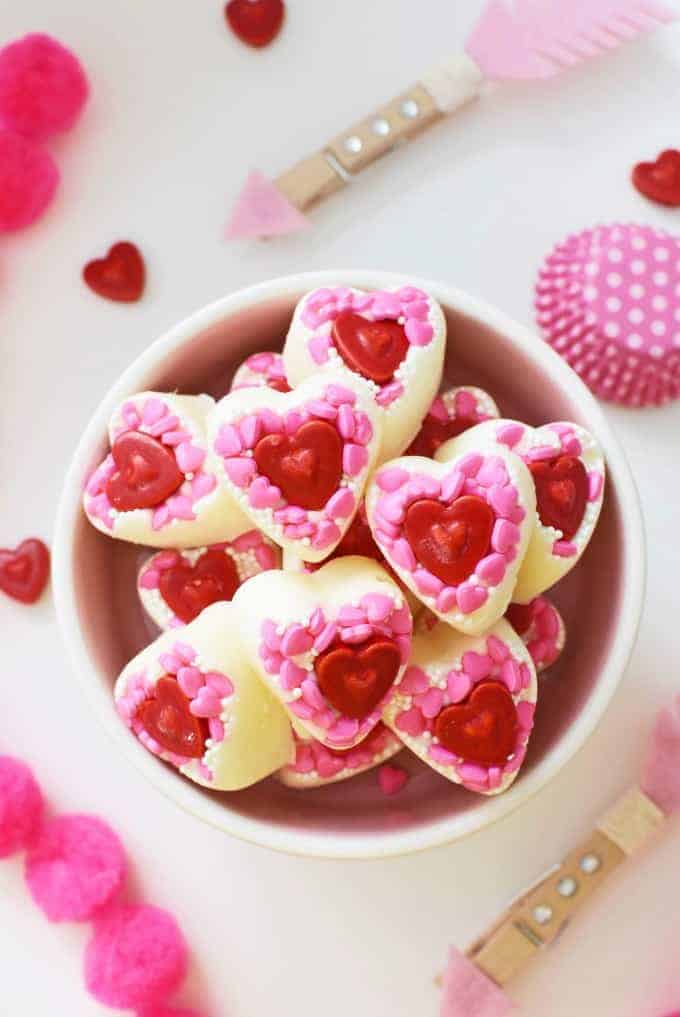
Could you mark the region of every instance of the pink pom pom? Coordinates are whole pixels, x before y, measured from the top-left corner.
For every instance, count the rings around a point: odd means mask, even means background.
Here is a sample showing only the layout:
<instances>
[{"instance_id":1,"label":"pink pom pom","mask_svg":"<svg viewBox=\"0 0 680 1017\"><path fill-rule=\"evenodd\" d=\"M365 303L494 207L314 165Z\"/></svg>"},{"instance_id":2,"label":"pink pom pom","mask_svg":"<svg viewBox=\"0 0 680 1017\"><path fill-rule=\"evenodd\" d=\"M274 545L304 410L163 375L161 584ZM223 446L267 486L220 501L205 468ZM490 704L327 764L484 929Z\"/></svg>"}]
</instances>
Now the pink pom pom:
<instances>
[{"instance_id":1,"label":"pink pom pom","mask_svg":"<svg viewBox=\"0 0 680 1017\"><path fill-rule=\"evenodd\" d=\"M40 141L60 131L71 129L79 116L88 96L89 88L85 72L75 55L56 40L45 34L34 33L7 45L0 52L0 119L6 127Z\"/></svg>"},{"instance_id":2,"label":"pink pom pom","mask_svg":"<svg viewBox=\"0 0 680 1017\"><path fill-rule=\"evenodd\" d=\"M30 769L23 763L9 756L0 756L0 858L5 858L22 849L38 829L42 818L43 808L43 798L39 787Z\"/></svg>"},{"instance_id":3,"label":"pink pom pom","mask_svg":"<svg viewBox=\"0 0 680 1017\"><path fill-rule=\"evenodd\" d=\"M46 823L30 849L26 859L26 880L34 901L52 922L89 920L118 893L124 881L126 864L123 847L115 833L103 822L95 817L82 815L63 815Z\"/></svg>"},{"instance_id":4,"label":"pink pom pom","mask_svg":"<svg viewBox=\"0 0 680 1017\"><path fill-rule=\"evenodd\" d=\"M0 233L15 231L30 225L42 215L53 196L59 181L59 170L48 152L12 131L0 130Z\"/></svg>"},{"instance_id":5,"label":"pink pom pom","mask_svg":"<svg viewBox=\"0 0 680 1017\"><path fill-rule=\"evenodd\" d=\"M122 907L112 914L97 921L94 934L86 948L84 964L84 976L87 989L97 1000L110 1007L125 1009L140 1009L163 1001L178 987L186 972L188 959L185 940L173 917L167 912L151 906L135 905Z\"/></svg>"}]
</instances>

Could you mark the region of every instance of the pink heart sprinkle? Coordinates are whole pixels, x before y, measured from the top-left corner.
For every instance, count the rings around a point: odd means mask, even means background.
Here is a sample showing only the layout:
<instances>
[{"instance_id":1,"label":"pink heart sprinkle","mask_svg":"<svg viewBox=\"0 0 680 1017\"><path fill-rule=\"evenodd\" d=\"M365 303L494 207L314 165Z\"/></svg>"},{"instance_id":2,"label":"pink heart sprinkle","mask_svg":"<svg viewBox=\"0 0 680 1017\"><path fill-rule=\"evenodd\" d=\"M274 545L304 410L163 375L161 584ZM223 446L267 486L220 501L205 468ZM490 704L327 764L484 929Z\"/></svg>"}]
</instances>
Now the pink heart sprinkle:
<instances>
[{"instance_id":1,"label":"pink heart sprinkle","mask_svg":"<svg viewBox=\"0 0 680 1017\"><path fill-rule=\"evenodd\" d=\"M395 721L395 725L399 731L401 731L414 737L418 737L425 729L425 721L420 711L417 707L413 706L411 708L398 714Z\"/></svg>"},{"instance_id":2,"label":"pink heart sprinkle","mask_svg":"<svg viewBox=\"0 0 680 1017\"><path fill-rule=\"evenodd\" d=\"M371 622L381 622L386 620L392 612L394 608L394 601L391 597L384 594L375 593L371 593L364 596L361 600L361 606L366 613L367 618Z\"/></svg>"},{"instance_id":3,"label":"pink heart sprinkle","mask_svg":"<svg viewBox=\"0 0 680 1017\"><path fill-rule=\"evenodd\" d=\"M507 519L497 519L494 525L492 534L491 543L494 550L500 554L505 554L517 545L520 539L520 531L516 525Z\"/></svg>"},{"instance_id":4,"label":"pink heart sprinkle","mask_svg":"<svg viewBox=\"0 0 680 1017\"><path fill-rule=\"evenodd\" d=\"M430 323L410 318L405 324L404 329L406 336L413 345L421 347L429 344L434 335L434 331Z\"/></svg>"},{"instance_id":5,"label":"pink heart sprinkle","mask_svg":"<svg viewBox=\"0 0 680 1017\"><path fill-rule=\"evenodd\" d=\"M407 773L402 769L385 763L378 771L378 779L380 788L383 793L388 796L396 794L407 784L409 777Z\"/></svg>"},{"instance_id":6,"label":"pink heart sprinkle","mask_svg":"<svg viewBox=\"0 0 680 1017\"><path fill-rule=\"evenodd\" d=\"M523 425L515 423L508 423L498 427L496 431L496 437L499 442L510 448L514 448L522 438L525 430Z\"/></svg>"},{"instance_id":7,"label":"pink heart sprinkle","mask_svg":"<svg viewBox=\"0 0 680 1017\"><path fill-rule=\"evenodd\" d=\"M416 704L425 718L431 719L435 718L442 709L444 699L443 692L437 688L430 688L427 692L416 698Z\"/></svg>"},{"instance_id":8,"label":"pink heart sprinkle","mask_svg":"<svg viewBox=\"0 0 680 1017\"><path fill-rule=\"evenodd\" d=\"M447 677L447 691L451 702L456 703L465 699L469 693L472 687L472 683L469 677L461 672L451 670Z\"/></svg>"},{"instance_id":9,"label":"pink heart sprinkle","mask_svg":"<svg viewBox=\"0 0 680 1017\"><path fill-rule=\"evenodd\" d=\"M377 475L376 480L377 486L383 491L391 493L395 491L409 480L409 473L404 469L397 467L382 469Z\"/></svg>"},{"instance_id":10,"label":"pink heart sprinkle","mask_svg":"<svg viewBox=\"0 0 680 1017\"><path fill-rule=\"evenodd\" d=\"M306 653L311 649L314 643L313 637L309 631L297 622L288 627L281 641L281 651L285 656L290 657Z\"/></svg>"},{"instance_id":11,"label":"pink heart sprinkle","mask_svg":"<svg viewBox=\"0 0 680 1017\"><path fill-rule=\"evenodd\" d=\"M330 752L319 757L316 766L319 776L325 779L330 779L342 771L345 767L345 760L341 757L332 755Z\"/></svg>"},{"instance_id":12,"label":"pink heart sprinkle","mask_svg":"<svg viewBox=\"0 0 680 1017\"><path fill-rule=\"evenodd\" d=\"M407 695L412 695L422 693L428 688L429 682L428 678L425 672L416 666L410 666L405 672L398 687L399 691Z\"/></svg>"},{"instance_id":13,"label":"pink heart sprinkle","mask_svg":"<svg viewBox=\"0 0 680 1017\"><path fill-rule=\"evenodd\" d=\"M316 336L308 341L308 348L312 358L316 364L321 365L327 362L329 350L331 342L329 337L321 336Z\"/></svg>"},{"instance_id":14,"label":"pink heart sprinkle","mask_svg":"<svg viewBox=\"0 0 680 1017\"><path fill-rule=\"evenodd\" d=\"M355 477L364 469L368 462L368 453L365 446L349 443L344 446L342 460L344 473L348 476Z\"/></svg>"},{"instance_id":15,"label":"pink heart sprinkle","mask_svg":"<svg viewBox=\"0 0 680 1017\"><path fill-rule=\"evenodd\" d=\"M472 613L478 609L485 603L488 598L486 589L468 583L464 583L457 589L457 603L462 613L467 614Z\"/></svg>"},{"instance_id":16,"label":"pink heart sprinkle","mask_svg":"<svg viewBox=\"0 0 680 1017\"><path fill-rule=\"evenodd\" d=\"M325 510L327 516L334 519L341 518L345 518L351 514L355 506L355 498L353 493L347 488L341 488L331 497L326 505Z\"/></svg>"},{"instance_id":17,"label":"pink heart sprinkle","mask_svg":"<svg viewBox=\"0 0 680 1017\"><path fill-rule=\"evenodd\" d=\"M493 668L493 661L487 654L479 654L473 651L468 651L463 654L462 661L464 671L475 681L481 681L489 675Z\"/></svg>"},{"instance_id":18,"label":"pink heart sprinkle","mask_svg":"<svg viewBox=\"0 0 680 1017\"><path fill-rule=\"evenodd\" d=\"M224 459L224 469L230 481L236 486L240 488L246 488L255 476L256 472L256 464L251 459L238 457Z\"/></svg>"},{"instance_id":19,"label":"pink heart sprinkle","mask_svg":"<svg viewBox=\"0 0 680 1017\"><path fill-rule=\"evenodd\" d=\"M404 538L400 538L394 542L391 551L391 556L395 563L406 571L412 572L416 566L416 558L408 542Z\"/></svg>"},{"instance_id":20,"label":"pink heart sprinkle","mask_svg":"<svg viewBox=\"0 0 680 1017\"><path fill-rule=\"evenodd\" d=\"M506 560L504 556L498 553L489 555L481 560L475 568L476 574L490 586L494 587L500 583L505 573L506 567Z\"/></svg>"},{"instance_id":21,"label":"pink heart sprinkle","mask_svg":"<svg viewBox=\"0 0 680 1017\"><path fill-rule=\"evenodd\" d=\"M204 450L188 442L183 442L177 446L175 453L176 459L180 470L185 473L197 471L203 464L206 454Z\"/></svg>"},{"instance_id":22,"label":"pink heart sprinkle","mask_svg":"<svg viewBox=\"0 0 680 1017\"><path fill-rule=\"evenodd\" d=\"M197 697L191 702L189 707L190 711L194 716L206 718L219 716L221 709L221 699L218 693L204 685L199 691Z\"/></svg>"},{"instance_id":23,"label":"pink heart sprinkle","mask_svg":"<svg viewBox=\"0 0 680 1017\"><path fill-rule=\"evenodd\" d=\"M204 683L203 676L198 668L191 666L186 666L179 669L177 673L177 679L180 686L187 698L192 699L196 697Z\"/></svg>"}]
</instances>

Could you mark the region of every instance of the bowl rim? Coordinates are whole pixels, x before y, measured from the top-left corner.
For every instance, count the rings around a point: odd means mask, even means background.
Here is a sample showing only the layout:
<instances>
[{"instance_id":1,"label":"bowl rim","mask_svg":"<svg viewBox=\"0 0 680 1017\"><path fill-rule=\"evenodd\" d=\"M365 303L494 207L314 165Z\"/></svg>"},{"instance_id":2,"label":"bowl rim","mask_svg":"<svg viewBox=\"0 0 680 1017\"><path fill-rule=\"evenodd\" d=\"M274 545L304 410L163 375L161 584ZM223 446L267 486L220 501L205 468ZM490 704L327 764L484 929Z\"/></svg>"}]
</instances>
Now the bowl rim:
<instances>
[{"instance_id":1,"label":"bowl rim","mask_svg":"<svg viewBox=\"0 0 680 1017\"><path fill-rule=\"evenodd\" d=\"M58 503L53 542L52 571L57 618L73 667L73 674L87 701L116 746L164 795L204 822L250 843L294 855L342 859L386 858L413 853L463 838L507 816L545 787L580 749L601 720L621 680L635 643L644 599L646 573L644 531L638 493L624 453L603 412L583 382L551 348L526 327L484 301L443 282L391 272L367 270L326 270L285 275L240 289L204 306L175 324L141 353L113 384L91 416L72 457ZM381 833L300 832L239 814L225 806L224 798L214 799L158 762L128 733L111 707L111 696L102 683L91 680L94 666L79 620L72 573L75 527L81 508L82 478L105 431L113 408L128 395L140 389L149 373L162 359L203 330L236 313L263 302L293 296L322 286L345 285L368 289L392 287L412 284L432 293L439 302L506 336L570 394L603 447L609 478L617 490L623 522L623 577L619 625L599 678L577 719L532 771L502 795L482 798L477 805L462 813L430 821L406 831Z\"/></svg>"}]
</instances>

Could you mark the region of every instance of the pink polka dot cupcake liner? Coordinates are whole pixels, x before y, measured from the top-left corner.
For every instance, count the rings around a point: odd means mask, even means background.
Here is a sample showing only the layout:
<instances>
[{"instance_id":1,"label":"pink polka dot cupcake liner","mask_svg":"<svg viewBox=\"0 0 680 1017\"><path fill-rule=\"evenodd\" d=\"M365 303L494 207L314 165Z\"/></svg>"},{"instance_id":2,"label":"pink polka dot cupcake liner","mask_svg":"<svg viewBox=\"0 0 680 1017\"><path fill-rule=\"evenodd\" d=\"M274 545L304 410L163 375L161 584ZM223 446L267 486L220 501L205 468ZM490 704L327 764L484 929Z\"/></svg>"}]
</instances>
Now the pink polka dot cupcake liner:
<instances>
[{"instance_id":1,"label":"pink polka dot cupcake liner","mask_svg":"<svg viewBox=\"0 0 680 1017\"><path fill-rule=\"evenodd\" d=\"M599 398L629 406L639 407L662 404L680 395L680 239L665 231L637 224L615 224L591 228L560 241L544 261L537 278L535 306L537 322L546 341L561 355Z\"/></svg>"}]
</instances>

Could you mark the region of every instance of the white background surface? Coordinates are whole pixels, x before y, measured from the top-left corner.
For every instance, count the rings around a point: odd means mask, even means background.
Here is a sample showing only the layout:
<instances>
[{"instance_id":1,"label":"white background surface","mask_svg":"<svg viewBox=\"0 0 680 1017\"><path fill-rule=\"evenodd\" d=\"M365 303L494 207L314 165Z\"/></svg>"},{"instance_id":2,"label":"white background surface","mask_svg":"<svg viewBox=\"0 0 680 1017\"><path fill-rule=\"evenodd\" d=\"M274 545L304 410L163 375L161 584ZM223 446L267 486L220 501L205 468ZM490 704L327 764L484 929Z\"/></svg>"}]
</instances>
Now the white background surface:
<instances>
[{"instance_id":1,"label":"white background surface","mask_svg":"<svg viewBox=\"0 0 680 1017\"><path fill-rule=\"evenodd\" d=\"M315 214L313 231L274 242L229 245L220 238L228 210L249 166L275 174L402 87L459 45L482 3L438 0L289 0L288 24L276 45L256 53L237 43L224 27L220 2L2 0L0 43L29 30L48 30L75 48L92 76L92 100L80 127L53 147L64 173L60 196L41 225L0 245L1 435L0 543L8 547L29 534L49 536L64 470L81 429L105 390L136 354L177 319L235 287L292 271L337 266L391 269L448 280L530 322L532 283L540 258L562 235L598 222L631 219L680 230L680 213L648 204L628 184L631 165L679 142L680 27L671 28L545 85L506 87L415 144ZM119 829L135 861L134 882L150 900L176 910L196 958L186 997L215 1017L436 1017L437 994L432 981L450 941L463 946L523 887L588 831L601 809L633 779L653 710L680 684L678 615L679 404L660 411L608 411L631 460L642 494L649 539L649 589L639 644L620 691L597 734L549 788L508 820L456 846L386 863L313 862L278 856L225 838L175 809L112 753L71 679L48 595L35 610L0 602L3 656L0 680L0 748L29 759L59 809L99 810ZM662 841L625 872L513 993L528 1017L658 1017L680 1006L680 827L676 824ZM106 1012L86 996L80 975L83 928L51 928L27 899L17 861L0 866L0 1013L20 1017L91 1017ZM123 237L138 242L148 261L149 285L143 303L126 307L98 300L80 282L81 265Z\"/></svg>"}]
</instances>

